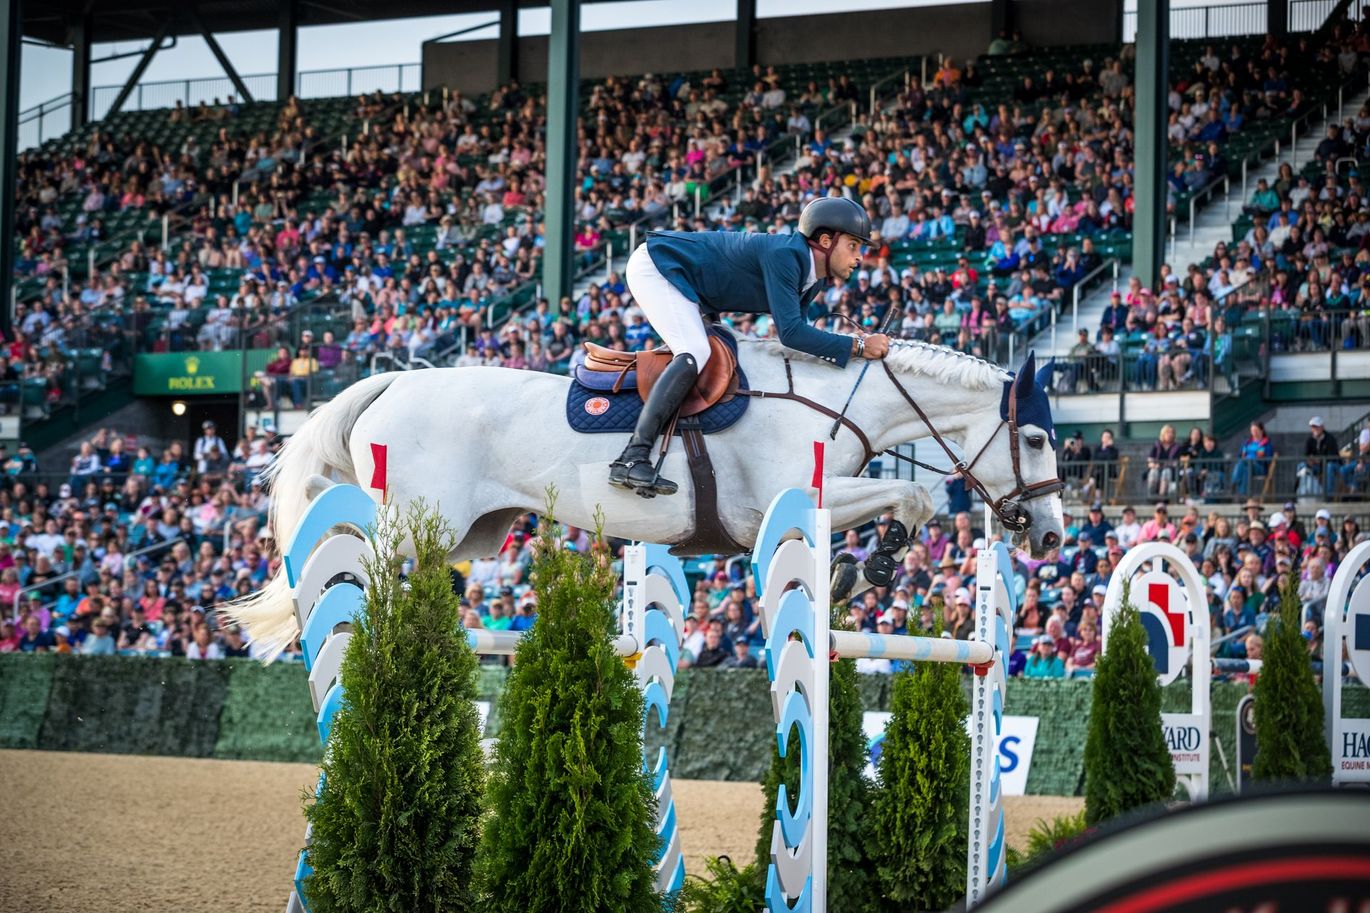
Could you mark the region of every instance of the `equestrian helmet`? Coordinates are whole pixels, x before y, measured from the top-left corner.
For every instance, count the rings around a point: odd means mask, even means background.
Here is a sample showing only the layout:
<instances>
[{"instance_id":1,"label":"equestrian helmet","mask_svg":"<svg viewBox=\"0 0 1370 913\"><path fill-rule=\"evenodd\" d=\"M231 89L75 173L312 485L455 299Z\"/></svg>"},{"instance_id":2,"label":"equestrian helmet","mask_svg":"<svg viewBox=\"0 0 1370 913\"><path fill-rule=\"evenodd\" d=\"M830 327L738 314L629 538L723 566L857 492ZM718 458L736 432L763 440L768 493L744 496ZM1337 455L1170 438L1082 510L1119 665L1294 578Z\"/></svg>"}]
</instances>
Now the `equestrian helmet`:
<instances>
[{"instance_id":1,"label":"equestrian helmet","mask_svg":"<svg viewBox=\"0 0 1370 913\"><path fill-rule=\"evenodd\" d=\"M843 233L854 237L864 245L870 245L872 229L868 214L860 204L853 200L843 197L823 197L812 201L805 206L800 215L798 232L812 242L823 232Z\"/></svg>"}]
</instances>

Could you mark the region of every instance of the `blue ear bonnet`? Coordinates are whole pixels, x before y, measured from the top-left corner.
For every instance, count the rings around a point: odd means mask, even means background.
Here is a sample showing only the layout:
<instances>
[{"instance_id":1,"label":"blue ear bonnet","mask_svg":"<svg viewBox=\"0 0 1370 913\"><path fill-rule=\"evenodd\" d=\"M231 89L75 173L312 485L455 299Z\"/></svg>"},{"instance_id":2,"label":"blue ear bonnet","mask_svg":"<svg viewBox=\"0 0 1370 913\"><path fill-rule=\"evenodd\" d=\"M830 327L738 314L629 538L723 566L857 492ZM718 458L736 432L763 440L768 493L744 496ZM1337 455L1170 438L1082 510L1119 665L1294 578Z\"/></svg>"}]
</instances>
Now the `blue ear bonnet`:
<instances>
[{"instance_id":1,"label":"blue ear bonnet","mask_svg":"<svg viewBox=\"0 0 1370 913\"><path fill-rule=\"evenodd\" d=\"M1030 352L1024 364L1013 380L1004 382L1000 409L1001 419L1007 422L1009 415L1009 397L1014 396L1017 400L1017 419L1019 426L1034 425L1045 430L1053 449L1057 443L1047 390L1052 386L1055 367L1053 358L1039 370L1035 369L1035 353Z\"/></svg>"}]
</instances>

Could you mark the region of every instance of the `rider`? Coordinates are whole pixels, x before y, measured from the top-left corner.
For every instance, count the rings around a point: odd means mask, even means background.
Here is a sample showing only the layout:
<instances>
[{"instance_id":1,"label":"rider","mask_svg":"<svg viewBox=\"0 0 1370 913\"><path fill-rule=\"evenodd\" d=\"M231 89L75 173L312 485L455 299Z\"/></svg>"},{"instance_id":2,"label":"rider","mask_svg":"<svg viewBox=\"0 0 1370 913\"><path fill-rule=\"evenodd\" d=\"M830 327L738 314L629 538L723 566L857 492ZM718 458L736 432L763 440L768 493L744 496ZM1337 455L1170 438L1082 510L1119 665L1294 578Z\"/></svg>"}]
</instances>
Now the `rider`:
<instances>
[{"instance_id":1,"label":"rider","mask_svg":"<svg viewBox=\"0 0 1370 913\"><path fill-rule=\"evenodd\" d=\"M870 245L871 223L862 205L844 197L826 197L807 203L800 215L798 233L790 236L733 232L651 232L629 259L625 274L630 291L651 325L675 355L651 390L627 447L610 466L610 484L636 490L644 496L675 494L677 484L659 476L651 459L652 445L688 395L711 354L701 312L715 315L721 312L771 313L781 344L824 359L842 368L853 355L875 360L886 356L890 342L885 335L845 336L819 330L806 323L805 310L831 276L845 283L862 262L863 247Z\"/></svg>"}]
</instances>

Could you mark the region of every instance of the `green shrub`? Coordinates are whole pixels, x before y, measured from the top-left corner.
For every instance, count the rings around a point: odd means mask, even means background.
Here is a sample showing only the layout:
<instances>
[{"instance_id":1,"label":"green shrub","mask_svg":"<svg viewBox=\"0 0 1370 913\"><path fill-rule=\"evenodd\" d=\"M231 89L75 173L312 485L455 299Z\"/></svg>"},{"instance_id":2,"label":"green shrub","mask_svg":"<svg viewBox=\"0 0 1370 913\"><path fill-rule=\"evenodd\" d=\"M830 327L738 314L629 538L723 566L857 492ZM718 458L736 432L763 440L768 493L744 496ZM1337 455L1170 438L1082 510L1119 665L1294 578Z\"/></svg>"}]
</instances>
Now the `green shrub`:
<instances>
[{"instance_id":1,"label":"green shrub","mask_svg":"<svg viewBox=\"0 0 1370 913\"><path fill-rule=\"evenodd\" d=\"M1306 643L1301 635L1301 605L1297 590L1297 575L1291 574L1281 592L1278 615L1271 618L1265 633L1262 670L1255 682L1253 710L1258 746L1252 767L1252 779L1282 781L1325 781L1331 777L1330 751L1324 737L1324 711L1321 692L1315 679Z\"/></svg>"},{"instance_id":2,"label":"green shrub","mask_svg":"<svg viewBox=\"0 0 1370 913\"><path fill-rule=\"evenodd\" d=\"M762 906L766 870L753 863L739 870L727 857L711 857L706 860L706 867L712 878L688 875L677 904L677 913L756 913Z\"/></svg>"},{"instance_id":3,"label":"green shrub","mask_svg":"<svg viewBox=\"0 0 1370 913\"><path fill-rule=\"evenodd\" d=\"M647 774L642 769L641 738L644 704L632 672L614 651L610 639L615 630L614 577L605 560L565 549L554 537L551 520L543 520L533 572L539 610L538 620L521 644L498 707L502 724L488 791L489 820L481 839L478 867L488 911L502 913L660 913L664 901L655 890L655 801Z\"/></svg>"},{"instance_id":4,"label":"green shrub","mask_svg":"<svg viewBox=\"0 0 1370 913\"><path fill-rule=\"evenodd\" d=\"M1044 857L1077 839L1089 829L1085 819L1085 810L1081 809L1078 813L1037 821L1029 831L1027 847L1022 851L1008 847L1007 867L1015 872L1038 865Z\"/></svg>"},{"instance_id":5,"label":"green shrub","mask_svg":"<svg viewBox=\"0 0 1370 913\"><path fill-rule=\"evenodd\" d=\"M888 911L944 910L965 896L970 760L970 742L964 723L969 709L962 689L960 667L952 663L922 662L895 674L892 687L891 718L885 733L879 768L879 782L872 816L874 839L871 854L876 864L885 906Z\"/></svg>"},{"instance_id":6,"label":"green shrub","mask_svg":"<svg viewBox=\"0 0 1370 913\"><path fill-rule=\"evenodd\" d=\"M325 785L317 800L305 808L313 830L308 855L315 872L304 881L305 896L313 913L340 911L464 911L473 909L472 872L479 825L483 766L475 701L475 659L459 627L460 602L452 591L446 558L456 538L436 514L415 503L403 519L383 514L376 558L369 562L365 617L358 618L340 671L346 699L336 717L323 765ZM411 538L416 551L415 567L406 587L399 580L400 557L385 543Z\"/></svg>"},{"instance_id":7,"label":"green shrub","mask_svg":"<svg viewBox=\"0 0 1370 913\"><path fill-rule=\"evenodd\" d=\"M834 913L871 913L878 908L879 882L870 854L878 839L871 826L873 790L865 772L870 757L862 724L863 714L854 660L844 659L830 665L828 864L828 909Z\"/></svg>"},{"instance_id":8,"label":"green shrub","mask_svg":"<svg viewBox=\"0 0 1370 913\"><path fill-rule=\"evenodd\" d=\"M1130 586L1124 585L1121 610L1109 623L1107 650L1097 659L1090 719L1084 757L1085 773L1086 821L1092 826L1139 807L1169 800L1174 792L1176 779L1161 721L1161 690L1153 660L1147 651L1146 636L1136 608L1130 600Z\"/></svg>"}]
</instances>

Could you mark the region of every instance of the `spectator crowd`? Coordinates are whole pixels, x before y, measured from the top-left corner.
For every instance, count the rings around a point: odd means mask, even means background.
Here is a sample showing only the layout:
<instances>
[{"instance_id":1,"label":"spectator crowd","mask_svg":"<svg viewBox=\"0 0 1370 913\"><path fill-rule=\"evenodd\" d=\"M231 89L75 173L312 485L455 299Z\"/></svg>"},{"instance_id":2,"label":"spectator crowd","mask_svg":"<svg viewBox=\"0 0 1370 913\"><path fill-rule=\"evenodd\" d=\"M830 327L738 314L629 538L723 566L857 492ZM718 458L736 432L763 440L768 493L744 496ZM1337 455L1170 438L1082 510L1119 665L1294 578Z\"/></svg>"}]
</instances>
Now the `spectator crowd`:
<instances>
[{"instance_id":1,"label":"spectator crowd","mask_svg":"<svg viewBox=\"0 0 1370 913\"><path fill-rule=\"evenodd\" d=\"M266 111L234 103L170 111L164 140L95 125L74 153L51 145L20 157L18 273L26 282L6 356L0 403L21 383L41 379L56 402L77 349L101 350L107 370L133 352L272 348L253 394L265 408L298 407L357 378L383 355L568 373L587 340L624 351L652 347L655 338L617 272L555 303L533 294L545 244L545 97L513 83L475 100L455 91L418 98L363 96L326 132L297 98ZM1125 46L1000 85L977 64L943 60L925 82L911 74L891 106L862 113L865 86L842 75L796 87L777 69L604 79L588 88L578 140L575 248L584 267L610 242L624 246L627 226L790 233L805 202L820 194L849 194L871 214L875 242L853 282L826 286L809 317L831 327L839 314L871 329L893 318L894 333L999 360L1012 336L1033 330L1131 239L1134 183L1132 49ZM210 658L250 654L240 632L217 623L215 605L259 587L274 568L265 494L254 482L279 443L251 431L230 450L210 424L190 447L103 430L81 445L66 474L42 474L28 448L0 454L0 651L119 652ZM1233 393L1243 381L1243 329L1259 320L1277 350L1370 347L1370 212L1354 161L1370 143L1370 106L1330 127L1312 162L1253 189L1238 236L1181 274L1166 270L1154 289L1132 280L1058 368L1057 389L1179 389L1220 380ZM1089 675L1099 649L1099 609L1112 567L1134 543L1167 538L1191 554L1208 584L1211 618L1229 656L1259 656L1259 639L1282 581L1297 575L1311 650L1316 647L1326 581L1361 533L1353 517L1266 510L1259 499L1273 454L1259 425L1249 446L1225 458L1210 435L1163 431L1145 466L1149 520L1130 507L1110 522L1099 503L1068 523L1066 544L1042 561L1016 559L1021 592L1014 671L1040 678ZM1169 205L1176 207L1229 172L1233 139L1311 111L1310 88L1361 70L1370 36L1340 27L1323 39L1271 37L1204 48L1171 75ZM969 637L977 557L988 545L954 479L950 511L921 530L892 587L868 591L846 611L856 629ZM760 637L753 582L736 562L712 568L694 593L684 656L692 666L755 667ZM500 554L459 569L467 625L519 631L537 616L527 577L534 517L519 521ZM1317 420L1299 470L1301 496L1364 496L1370 435L1340 447ZM1092 449L1073 436L1062 455L1065 477L1091 501L1106 487L1111 438ZM1231 495L1252 498L1235 523L1199 505ZM848 532L843 548L862 559L884 530L878 521L869 533ZM732 325L744 337L772 334L769 318L744 316ZM856 102L850 124L834 134L823 115ZM74 250L96 251L97 270L83 279ZM565 531L576 549L597 548L585 530ZM776 149L797 149L793 168L774 165ZM897 665L873 658L862 671L889 671Z\"/></svg>"}]
</instances>

